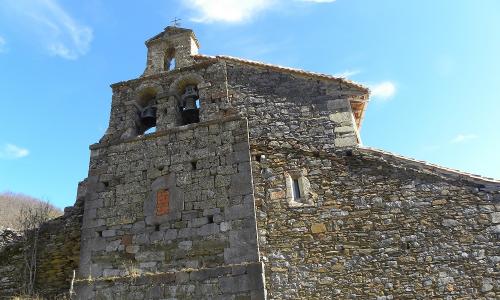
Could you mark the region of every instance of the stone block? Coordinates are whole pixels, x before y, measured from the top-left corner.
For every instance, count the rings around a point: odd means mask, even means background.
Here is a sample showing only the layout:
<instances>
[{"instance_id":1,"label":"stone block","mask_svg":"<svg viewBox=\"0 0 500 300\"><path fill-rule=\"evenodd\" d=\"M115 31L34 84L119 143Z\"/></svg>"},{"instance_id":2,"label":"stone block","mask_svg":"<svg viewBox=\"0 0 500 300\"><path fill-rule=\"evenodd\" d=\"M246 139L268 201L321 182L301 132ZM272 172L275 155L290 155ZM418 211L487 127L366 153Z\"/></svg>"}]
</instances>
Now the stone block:
<instances>
[{"instance_id":1,"label":"stone block","mask_svg":"<svg viewBox=\"0 0 500 300\"><path fill-rule=\"evenodd\" d=\"M102 237L112 237L116 235L116 230L106 230L102 231Z\"/></svg>"},{"instance_id":2,"label":"stone block","mask_svg":"<svg viewBox=\"0 0 500 300\"><path fill-rule=\"evenodd\" d=\"M458 220L450 219L446 219L442 221L442 225L446 227L455 227L460 225L460 222L456 221Z\"/></svg>"},{"instance_id":3,"label":"stone block","mask_svg":"<svg viewBox=\"0 0 500 300\"><path fill-rule=\"evenodd\" d=\"M500 223L500 212L495 212L491 213L491 222L495 224Z\"/></svg>"},{"instance_id":4,"label":"stone block","mask_svg":"<svg viewBox=\"0 0 500 300\"><path fill-rule=\"evenodd\" d=\"M207 208L209 209L204 209L203 214L203 216L208 216L218 214L220 213L220 208Z\"/></svg>"},{"instance_id":5,"label":"stone block","mask_svg":"<svg viewBox=\"0 0 500 300\"><path fill-rule=\"evenodd\" d=\"M231 229L231 223L229 222L221 222L220 224L220 228L221 232L225 232Z\"/></svg>"},{"instance_id":6,"label":"stone block","mask_svg":"<svg viewBox=\"0 0 500 300\"><path fill-rule=\"evenodd\" d=\"M254 213L254 207L249 205L235 205L233 206L227 207L225 210L225 219L228 220L242 219L246 218L253 217Z\"/></svg>"},{"instance_id":7,"label":"stone block","mask_svg":"<svg viewBox=\"0 0 500 300\"><path fill-rule=\"evenodd\" d=\"M183 228L179 230L178 234L178 238L189 238L194 236L197 235L197 228Z\"/></svg>"},{"instance_id":8,"label":"stone block","mask_svg":"<svg viewBox=\"0 0 500 300\"><path fill-rule=\"evenodd\" d=\"M150 234L150 241L153 243L157 241L163 240L164 238L164 232L162 231L155 231Z\"/></svg>"},{"instance_id":9,"label":"stone block","mask_svg":"<svg viewBox=\"0 0 500 300\"><path fill-rule=\"evenodd\" d=\"M118 269L104 269L103 272L103 277L112 277L119 276L120 274L120 270Z\"/></svg>"},{"instance_id":10,"label":"stone block","mask_svg":"<svg viewBox=\"0 0 500 300\"><path fill-rule=\"evenodd\" d=\"M327 231L326 227L324 223L315 223L311 225L311 232L314 233L322 233Z\"/></svg>"},{"instance_id":11,"label":"stone block","mask_svg":"<svg viewBox=\"0 0 500 300\"><path fill-rule=\"evenodd\" d=\"M220 231L219 225L214 223L212 223L204 225L198 229L198 235L203 236L211 235L219 233Z\"/></svg>"},{"instance_id":12,"label":"stone block","mask_svg":"<svg viewBox=\"0 0 500 300\"><path fill-rule=\"evenodd\" d=\"M187 251L191 249L193 244L193 242L191 241L181 241L183 242L179 242L178 247L180 249Z\"/></svg>"},{"instance_id":13,"label":"stone block","mask_svg":"<svg viewBox=\"0 0 500 300\"><path fill-rule=\"evenodd\" d=\"M353 118L351 113L349 112L337 112L339 113L334 113L329 115L330 122L331 121L342 126L352 126L353 123L352 122Z\"/></svg>"},{"instance_id":14,"label":"stone block","mask_svg":"<svg viewBox=\"0 0 500 300\"><path fill-rule=\"evenodd\" d=\"M358 142L356 136L348 136L344 137L336 137L334 141L335 147L339 148L346 147L354 147L358 145Z\"/></svg>"},{"instance_id":15,"label":"stone block","mask_svg":"<svg viewBox=\"0 0 500 300\"><path fill-rule=\"evenodd\" d=\"M130 246L126 246L125 249L126 252L129 253L133 254L138 253L138 252L140 248L139 246L135 245L128 245Z\"/></svg>"},{"instance_id":16,"label":"stone block","mask_svg":"<svg viewBox=\"0 0 500 300\"><path fill-rule=\"evenodd\" d=\"M135 259L140 262L155 261L164 261L165 257L165 256L164 252L156 251L143 251L145 252L140 252L135 255Z\"/></svg>"},{"instance_id":17,"label":"stone block","mask_svg":"<svg viewBox=\"0 0 500 300\"><path fill-rule=\"evenodd\" d=\"M165 232L164 239L166 241L173 240L177 238L177 229L169 229Z\"/></svg>"},{"instance_id":18,"label":"stone block","mask_svg":"<svg viewBox=\"0 0 500 300\"><path fill-rule=\"evenodd\" d=\"M234 276L221 278L220 281L220 287L222 292L228 294L233 294L237 293L251 290L251 286L249 277L246 275L240 275L238 276Z\"/></svg>"},{"instance_id":19,"label":"stone block","mask_svg":"<svg viewBox=\"0 0 500 300\"><path fill-rule=\"evenodd\" d=\"M195 218L189 221L188 222L188 227L199 227L203 225L208 224L208 218L206 217L203 217L199 218Z\"/></svg>"},{"instance_id":20,"label":"stone block","mask_svg":"<svg viewBox=\"0 0 500 300\"><path fill-rule=\"evenodd\" d=\"M443 205L447 203L447 200L445 199L437 199L432 201L432 205L436 206L439 205Z\"/></svg>"},{"instance_id":21,"label":"stone block","mask_svg":"<svg viewBox=\"0 0 500 300\"><path fill-rule=\"evenodd\" d=\"M341 110L345 110L349 109L350 104L348 99L336 99L332 100L328 100L327 103L327 109L333 111Z\"/></svg>"},{"instance_id":22,"label":"stone block","mask_svg":"<svg viewBox=\"0 0 500 300\"><path fill-rule=\"evenodd\" d=\"M342 134L351 133L355 133L355 128L352 126L337 126L339 127L335 127L334 132L337 133Z\"/></svg>"}]
</instances>

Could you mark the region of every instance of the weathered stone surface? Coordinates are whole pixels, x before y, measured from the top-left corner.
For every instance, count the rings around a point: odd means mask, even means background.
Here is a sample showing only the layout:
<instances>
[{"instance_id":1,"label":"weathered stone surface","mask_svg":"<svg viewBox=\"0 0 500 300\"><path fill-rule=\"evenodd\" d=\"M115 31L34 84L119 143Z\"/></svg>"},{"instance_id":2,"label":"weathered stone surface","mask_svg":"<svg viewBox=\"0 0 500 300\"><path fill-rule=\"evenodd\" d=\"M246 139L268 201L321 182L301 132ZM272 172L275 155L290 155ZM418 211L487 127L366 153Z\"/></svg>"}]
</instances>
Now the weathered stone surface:
<instances>
[{"instance_id":1,"label":"weathered stone surface","mask_svg":"<svg viewBox=\"0 0 500 300\"><path fill-rule=\"evenodd\" d=\"M500 219L500 183L446 171L418 162L401 159L359 147L358 127L368 94L368 89L345 80L225 57L195 56L198 44L192 31L171 26L147 42L148 58L146 70L140 78L112 85L113 95L109 126L103 138L91 147L88 183L79 187L77 203L84 204L84 214L68 215L56 222L62 228L46 230L40 256L41 276L37 283L47 284L47 296L54 297L58 291L67 290L71 272L78 263L77 299L331 299L410 299L445 298L482 299L500 297L498 276ZM19 292L20 249L10 245L0 252L0 298ZM146 126L141 116L146 107L156 109L156 132L145 135ZM187 112L188 93L194 93L199 107ZM174 57L178 63L172 71L167 65ZM62 235L70 237L67 244L62 242Z\"/></svg>"},{"instance_id":2,"label":"weathered stone surface","mask_svg":"<svg viewBox=\"0 0 500 300\"><path fill-rule=\"evenodd\" d=\"M68 289L73 273L78 267L81 232L81 225L83 209L83 203L81 197L73 207L65 209L65 214L42 225L40 229L37 251L37 276L35 282L35 291L42 297L51 297L62 294L67 293ZM18 295L22 293L22 287L28 278L23 277L25 267L22 248L22 240L16 235L4 231L3 235L10 241L2 246L2 242L0 239L0 299L11 299L14 295ZM79 189L84 189L85 182L81 182Z\"/></svg>"},{"instance_id":3,"label":"weathered stone surface","mask_svg":"<svg viewBox=\"0 0 500 300\"><path fill-rule=\"evenodd\" d=\"M265 163L254 161L252 165L256 198L260 253L266 269L266 288L269 299L313 299L334 297L341 299L357 298L406 299L447 298L483 299L497 297L498 280L491 277L499 261L500 249L496 246L499 230L494 222L497 207L492 206L492 195L499 194L500 186L489 192L477 192L475 179L445 179L437 174L430 174L404 161L389 161L388 156L382 159L368 151L353 150L350 154L331 152L318 155L312 152L264 146L267 141L262 141L252 149L267 158ZM290 207L286 197L273 197L273 192L287 190L286 173L292 170L303 170L307 175L312 191L319 195L313 207Z\"/></svg>"},{"instance_id":4,"label":"weathered stone surface","mask_svg":"<svg viewBox=\"0 0 500 300\"><path fill-rule=\"evenodd\" d=\"M326 231L326 227L325 224L321 223L313 223L311 226L311 232L314 233L322 233Z\"/></svg>"}]
</instances>

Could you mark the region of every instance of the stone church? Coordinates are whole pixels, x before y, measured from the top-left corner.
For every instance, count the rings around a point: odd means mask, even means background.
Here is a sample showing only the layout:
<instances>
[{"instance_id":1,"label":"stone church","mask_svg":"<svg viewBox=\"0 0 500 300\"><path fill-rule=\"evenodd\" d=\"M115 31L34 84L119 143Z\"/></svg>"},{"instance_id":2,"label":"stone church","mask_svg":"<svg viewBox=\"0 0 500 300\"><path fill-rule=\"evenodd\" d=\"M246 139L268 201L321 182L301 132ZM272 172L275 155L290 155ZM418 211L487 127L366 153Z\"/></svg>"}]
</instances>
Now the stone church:
<instances>
[{"instance_id":1,"label":"stone church","mask_svg":"<svg viewBox=\"0 0 500 300\"><path fill-rule=\"evenodd\" d=\"M363 146L359 134L369 98L369 89L343 78L225 56L207 56L198 53L199 43L192 30L168 26L164 31L145 42L148 49L146 69L139 78L113 84L109 127L99 142L90 146L91 151L88 177L80 183L75 206L66 209L66 215L43 226L37 283L41 294L51 298L70 289L72 269L76 269L73 298L80 299L498 299L500 295L500 181L449 169ZM16 248L12 245L0 250L0 298L14 295L21 279L16 279Z\"/></svg>"}]
</instances>

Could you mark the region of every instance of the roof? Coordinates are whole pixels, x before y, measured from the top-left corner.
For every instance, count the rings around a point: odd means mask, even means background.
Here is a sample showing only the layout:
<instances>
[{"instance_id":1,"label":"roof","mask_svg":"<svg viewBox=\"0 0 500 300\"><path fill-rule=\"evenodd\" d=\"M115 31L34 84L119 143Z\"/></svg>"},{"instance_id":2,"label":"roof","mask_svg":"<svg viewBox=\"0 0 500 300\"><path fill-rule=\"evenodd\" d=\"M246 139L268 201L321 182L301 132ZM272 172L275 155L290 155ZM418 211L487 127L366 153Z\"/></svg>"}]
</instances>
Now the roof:
<instances>
[{"instance_id":1,"label":"roof","mask_svg":"<svg viewBox=\"0 0 500 300\"><path fill-rule=\"evenodd\" d=\"M403 163L407 166L415 168L420 171L440 175L444 177L460 180L464 180L485 186L483 188L487 190L493 189L494 190L500 190L500 180L495 179L465 172L454 169L441 166L424 161L406 157L401 155L386 151L369 147L361 146L357 148L359 152L375 156L389 162L398 162Z\"/></svg>"},{"instance_id":2,"label":"roof","mask_svg":"<svg viewBox=\"0 0 500 300\"><path fill-rule=\"evenodd\" d=\"M147 45L152 42L157 40L161 40L163 37L167 37L172 36L179 34L190 34L191 36L197 44L198 48L199 46L199 42L196 37L193 31L190 29L172 26L168 26L161 32L146 41L145 44Z\"/></svg>"},{"instance_id":3,"label":"roof","mask_svg":"<svg viewBox=\"0 0 500 300\"><path fill-rule=\"evenodd\" d=\"M358 129L360 128L364 115L368 101L368 98L370 91L367 87L347 79L343 77L339 77L320 73L307 71L300 69L280 66L261 62L222 55L212 56L198 54L192 56L196 59L204 59L215 60L219 59L260 67L270 68L281 72L285 72L314 78L318 78L326 80L331 80L342 83L360 90L360 91L366 95L359 97L350 97L349 99Z\"/></svg>"}]
</instances>

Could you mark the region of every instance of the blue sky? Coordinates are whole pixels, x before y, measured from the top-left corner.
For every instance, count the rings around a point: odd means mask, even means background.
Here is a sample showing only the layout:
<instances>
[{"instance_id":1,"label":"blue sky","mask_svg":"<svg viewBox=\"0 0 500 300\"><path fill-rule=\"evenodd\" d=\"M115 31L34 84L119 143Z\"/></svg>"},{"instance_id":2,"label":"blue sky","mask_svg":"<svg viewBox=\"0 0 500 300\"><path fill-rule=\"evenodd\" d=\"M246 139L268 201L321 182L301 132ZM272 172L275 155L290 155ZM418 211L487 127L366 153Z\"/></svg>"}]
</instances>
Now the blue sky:
<instances>
[{"instance_id":1,"label":"blue sky","mask_svg":"<svg viewBox=\"0 0 500 300\"><path fill-rule=\"evenodd\" d=\"M144 41L162 30L176 17L181 18L181 26L194 29L201 44L200 53L212 55L223 54L346 77L369 86L373 91L361 132L363 144L453 168L500 179L500 103L497 89L500 85L500 1L426 0L412 1L390 0L309 0L211 0L135 1L99 0L74 1L66 0L0 0L0 109L3 113L3 125L0 131L0 191L20 192L47 200L62 208L74 202L78 182L86 177L89 157L88 145L98 141L107 127L111 98L110 84L139 76L144 71L146 56Z\"/></svg>"}]
</instances>

